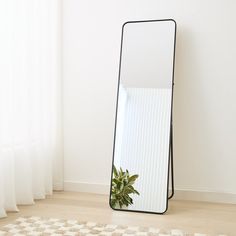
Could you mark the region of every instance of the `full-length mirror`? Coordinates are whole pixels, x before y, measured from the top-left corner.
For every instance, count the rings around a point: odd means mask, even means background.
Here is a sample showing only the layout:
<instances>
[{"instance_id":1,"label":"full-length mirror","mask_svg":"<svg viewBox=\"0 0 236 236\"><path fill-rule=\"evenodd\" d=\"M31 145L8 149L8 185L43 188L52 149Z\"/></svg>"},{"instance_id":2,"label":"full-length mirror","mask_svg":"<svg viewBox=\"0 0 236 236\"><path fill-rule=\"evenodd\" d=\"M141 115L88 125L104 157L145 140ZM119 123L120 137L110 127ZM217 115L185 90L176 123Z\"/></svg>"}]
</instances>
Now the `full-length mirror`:
<instances>
[{"instance_id":1,"label":"full-length mirror","mask_svg":"<svg viewBox=\"0 0 236 236\"><path fill-rule=\"evenodd\" d=\"M168 183L170 151L170 140L172 108L173 80L174 60L176 25L173 20L158 20L156 21L142 21L128 22L123 25L119 77L114 144L110 199L110 204L113 209L157 213L163 213L167 210L168 204Z\"/></svg>"}]
</instances>

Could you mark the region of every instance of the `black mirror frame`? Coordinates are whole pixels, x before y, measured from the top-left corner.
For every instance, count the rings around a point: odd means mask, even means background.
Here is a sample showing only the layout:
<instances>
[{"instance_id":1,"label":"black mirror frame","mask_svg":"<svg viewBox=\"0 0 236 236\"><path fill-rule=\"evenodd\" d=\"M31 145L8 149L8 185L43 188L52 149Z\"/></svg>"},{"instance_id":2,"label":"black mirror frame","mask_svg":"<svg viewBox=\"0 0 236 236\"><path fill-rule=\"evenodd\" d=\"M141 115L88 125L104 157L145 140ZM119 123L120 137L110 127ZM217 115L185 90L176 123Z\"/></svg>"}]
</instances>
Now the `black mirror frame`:
<instances>
[{"instance_id":1,"label":"black mirror frame","mask_svg":"<svg viewBox=\"0 0 236 236\"><path fill-rule=\"evenodd\" d=\"M121 40L120 53L119 65L118 82L117 90L116 103L115 124L113 142L113 150L112 163L111 174L110 189L109 200L109 204L112 209L117 211L136 212L140 213L159 214L157 215L164 214L168 209L168 200L173 197L174 193L173 186L173 148L172 150L173 144L173 118L172 120L173 114L173 105L174 83L174 78L175 62L176 42L176 38L177 24L175 20L171 19L161 19L159 20L151 20L133 21L129 21L125 22L122 26ZM166 207L165 211L161 212L157 212L141 211L137 210L121 209L117 209L112 207L111 202L112 185L113 169L114 164L115 146L116 134L117 118L118 106L119 92L120 78L121 70L122 50L123 44L124 28L126 24L133 23L139 23L158 22L162 22L165 21L170 21L174 22L175 26L174 39L173 63L172 70L172 87L171 108L171 114L170 127L169 152L168 169L167 180L166 203ZM172 160L171 168L172 166L172 172L171 170L172 178L172 193L170 197L168 195L169 191L169 187L170 163Z\"/></svg>"}]
</instances>

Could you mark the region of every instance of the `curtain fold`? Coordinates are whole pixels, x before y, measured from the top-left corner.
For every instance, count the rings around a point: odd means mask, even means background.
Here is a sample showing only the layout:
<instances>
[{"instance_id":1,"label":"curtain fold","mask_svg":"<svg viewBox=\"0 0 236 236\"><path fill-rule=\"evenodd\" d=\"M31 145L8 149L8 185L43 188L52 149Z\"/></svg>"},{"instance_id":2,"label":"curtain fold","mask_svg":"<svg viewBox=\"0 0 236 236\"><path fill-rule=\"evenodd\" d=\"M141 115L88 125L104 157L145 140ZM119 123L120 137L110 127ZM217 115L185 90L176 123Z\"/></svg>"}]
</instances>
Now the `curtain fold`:
<instances>
[{"instance_id":1,"label":"curtain fold","mask_svg":"<svg viewBox=\"0 0 236 236\"><path fill-rule=\"evenodd\" d=\"M62 149L61 126L61 88L60 65L60 0L2 0L0 4L0 96L0 217L6 216L6 211L18 211L17 204L33 204L35 199L43 199L48 194L52 194L53 186L53 181L62 188Z\"/></svg>"}]
</instances>

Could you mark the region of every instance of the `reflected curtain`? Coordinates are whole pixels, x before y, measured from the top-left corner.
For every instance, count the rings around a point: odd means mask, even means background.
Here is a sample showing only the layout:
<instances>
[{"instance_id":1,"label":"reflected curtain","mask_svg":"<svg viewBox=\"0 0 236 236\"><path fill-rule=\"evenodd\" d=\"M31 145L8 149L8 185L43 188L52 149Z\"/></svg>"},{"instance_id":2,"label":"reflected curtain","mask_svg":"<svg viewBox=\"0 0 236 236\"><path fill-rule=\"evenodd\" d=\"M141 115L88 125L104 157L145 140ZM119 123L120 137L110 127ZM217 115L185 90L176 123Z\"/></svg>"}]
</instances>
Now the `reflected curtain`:
<instances>
[{"instance_id":1,"label":"reflected curtain","mask_svg":"<svg viewBox=\"0 0 236 236\"><path fill-rule=\"evenodd\" d=\"M52 194L53 186L53 182L57 189L62 189L62 153L61 130L61 107L60 58L60 2L56 0L1 0L0 5L0 124L0 217L6 216L7 211L18 211L17 204L33 204L35 199L43 199L48 194Z\"/></svg>"}]
</instances>

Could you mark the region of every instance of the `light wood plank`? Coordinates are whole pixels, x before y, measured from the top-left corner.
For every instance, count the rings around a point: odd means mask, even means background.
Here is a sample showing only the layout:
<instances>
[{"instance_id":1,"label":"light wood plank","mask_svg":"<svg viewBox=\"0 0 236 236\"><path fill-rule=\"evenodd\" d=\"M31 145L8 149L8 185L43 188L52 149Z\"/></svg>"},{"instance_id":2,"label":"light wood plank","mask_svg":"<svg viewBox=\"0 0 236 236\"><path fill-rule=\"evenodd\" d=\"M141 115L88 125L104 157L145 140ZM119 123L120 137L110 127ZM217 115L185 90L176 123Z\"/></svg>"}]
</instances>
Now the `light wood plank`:
<instances>
[{"instance_id":1,"label":"light wood plank","mask_svg":"<svg viewBox=\"0 0 236 236\"><path fill-rule=\"evenodd\" d=\"M113 211L108 204L108 195L103 195L86 193L64 192L55 192L53 195L44 200L36 201L36 205L26 206L19 206L20 212L16 213L8 213L8 217L0 220L0 226L10 223L17 218L21 216L33 216L52 217L66 219L75 219L105 223L110 223L127 225L150 226L160 228L169 229L178 228L186 231L190 233L196 233L194 232L214 234L224 233L230 235L236 235L236 205L230 204L223 204L200 202L173 200L170 201L169 205L169 209L165 215L144 214L127 212Z\"/></svg>"}]
</instances>

